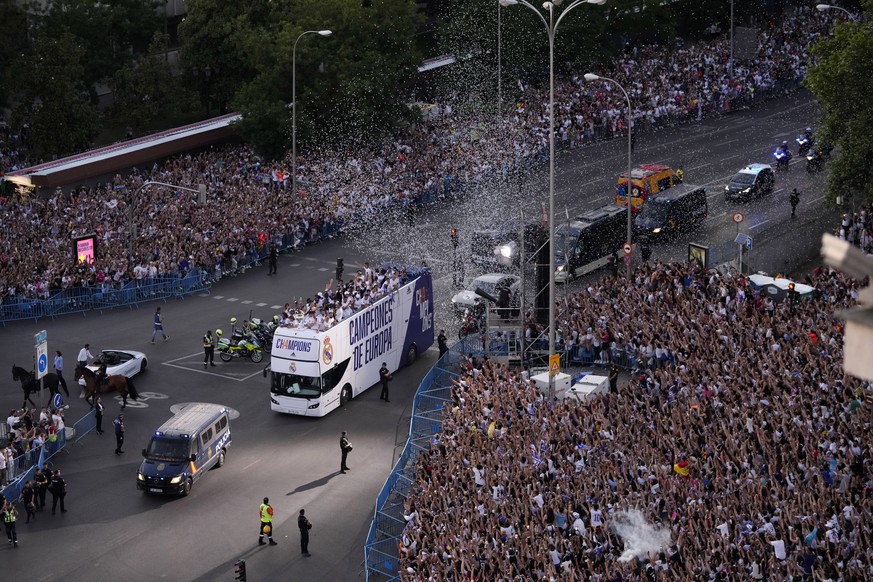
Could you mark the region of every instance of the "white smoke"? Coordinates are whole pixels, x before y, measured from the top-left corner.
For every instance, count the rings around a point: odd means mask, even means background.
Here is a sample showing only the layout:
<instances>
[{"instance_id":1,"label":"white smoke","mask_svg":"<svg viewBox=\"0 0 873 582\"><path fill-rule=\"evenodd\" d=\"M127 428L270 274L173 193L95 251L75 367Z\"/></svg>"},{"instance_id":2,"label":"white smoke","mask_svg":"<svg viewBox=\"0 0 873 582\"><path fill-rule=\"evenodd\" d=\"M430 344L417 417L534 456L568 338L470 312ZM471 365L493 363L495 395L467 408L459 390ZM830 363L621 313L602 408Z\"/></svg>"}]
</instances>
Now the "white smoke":
<instances>
[{"instance_id":1,"label":"white smoke","mask_svg":"<svg viewBox=\"0 0 873 582\"><path fill-rule=\"evenodd\" d=\"M671 534L669 529L656 527L648 523L640 511L636 509L617 512L611 519L610 527L621 537L624 543L624 550L618 561L627 562L637 557L644 557L649 553L668 548L671 542Z\"/></svg>"}]
</instances>

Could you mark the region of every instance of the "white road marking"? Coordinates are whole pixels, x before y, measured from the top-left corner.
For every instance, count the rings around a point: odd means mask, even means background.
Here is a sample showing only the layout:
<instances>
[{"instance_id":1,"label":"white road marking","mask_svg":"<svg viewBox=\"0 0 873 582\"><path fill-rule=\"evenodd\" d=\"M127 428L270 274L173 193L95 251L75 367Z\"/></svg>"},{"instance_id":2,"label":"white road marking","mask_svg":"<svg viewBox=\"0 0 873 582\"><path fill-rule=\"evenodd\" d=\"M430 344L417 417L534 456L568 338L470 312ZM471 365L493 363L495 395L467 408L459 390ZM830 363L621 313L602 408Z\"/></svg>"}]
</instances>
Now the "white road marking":
<instances>
[{"instance_id":1,"label":"white road marking","mask_svg":"<svg viewBox=\"0 0 873 582\"><path fill-rule=\"evenodd\" d=\"M278 305L273 305L272 304L271 309L284 309L284 306Z\"/></svg>"},{"instance_id":2,"label":"white road marking","mask_svg":"<svg viewBox=\"0 0 873 582\"><path fill-rule=\"evenodd\" d=\"M220 295L216 295L211 297L214 299L219 300L224 298L224 296Z\"/></svg>"},{"instance_id":3,"label":"white road marking","mask_svg":"<svg viewBox=\"0 0 873 582\"><path fill-rule=\"evenodd\" d=\"M757 228L771 221L773 219L768 219L754 225L751 225L749 228L750 230L756 228Z\"/></svg>"},{"instance_id":4,"label":"white road marking","mask_svg":"<svg viewBox=\"0 0 873 582\"><path fill-rule=\"evenodd\" d=\"M239 301L239 298L228 298L227 301L230 302L234 302Z\"/></svg>"},{"instance_id":5,"label":"white road marking","mask_svg":"<svg viewBox=\"0 0 873 582\"><path fill-rule=\"evenodd\" d=\"M256 460L245 467L243 468L243 472L247 471L248 469L252 467L256 464L260 462L263 459L258 459Z\"/></svg>"},{"instance_id":6,"label":"white road marking","mask_svg":"<svg viewBox=\"0 0 873 582\"><path fill-rule=\"evenodd\" d=\"M256 304L257 307L263 307L267 305L267 303L265 303L261 302Z\"/></svg>"},{"instance_id":7,"label":"white road marking","mask_svg":"<svg viewBox=\"0 0 873 582\"><path fill-rule=\"evenodd\" d=\"M203 352L201 351L164 362L160 364L191 372L201 374L210 375L226 379L242 382L262 374L262 368L246 376L239 378L212 371L209 369L199 369L202 363ZM198 367L194 368L177 364L175 363L185 360L189 360L192 358L197 358L196 363Z\"/></svg>"}]
</instances>

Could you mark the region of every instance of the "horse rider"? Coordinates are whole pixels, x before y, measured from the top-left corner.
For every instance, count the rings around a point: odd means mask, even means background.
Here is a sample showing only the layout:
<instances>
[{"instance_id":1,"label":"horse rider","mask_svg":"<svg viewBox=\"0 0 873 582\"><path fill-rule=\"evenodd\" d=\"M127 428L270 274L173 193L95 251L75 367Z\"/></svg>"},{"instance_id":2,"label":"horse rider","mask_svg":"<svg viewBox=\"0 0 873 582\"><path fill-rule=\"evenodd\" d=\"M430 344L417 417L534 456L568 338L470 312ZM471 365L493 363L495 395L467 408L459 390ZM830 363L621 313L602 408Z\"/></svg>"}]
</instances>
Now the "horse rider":
<instances>
[{"instance_id":1,"label":"horse rider","mask_svg":"<svg viewBox=\"0 0 873 582\"><path fill-rule=\"evenodd\" d=\"M104 384L108 377L107 369L107 365L105 361L101 361L101 362L97 371L95 374L95 382L98 387Z\"/></svg>"}]
</instances>

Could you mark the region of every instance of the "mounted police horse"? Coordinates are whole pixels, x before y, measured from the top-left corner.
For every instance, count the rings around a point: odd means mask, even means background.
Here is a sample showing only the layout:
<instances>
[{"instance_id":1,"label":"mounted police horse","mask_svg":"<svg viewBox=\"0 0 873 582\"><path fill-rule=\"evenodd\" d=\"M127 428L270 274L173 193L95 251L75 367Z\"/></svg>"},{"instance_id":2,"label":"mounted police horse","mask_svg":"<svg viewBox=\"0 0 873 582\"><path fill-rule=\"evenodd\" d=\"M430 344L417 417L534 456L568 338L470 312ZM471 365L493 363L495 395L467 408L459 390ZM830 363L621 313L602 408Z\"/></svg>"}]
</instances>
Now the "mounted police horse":
<instances>
[{"instance_id":1,"label":"mounted police horse","mask_svg":"<svg viewBox=\"0 0 873 582\"><path fill-rule=\"evenodd\" d=\"M26 407L28 400L34 407L38 406L30 399L30 394L39 392L44 386L50 390L49 404L51 403L55 395L59 393L60 381L56 373L48 373L42 378L42 386L33 373L13 364L12 371L13 380L20 381L24 396L22 408Z\"/></svg>"},{"instance_id":2,"label":"mounted police horse","mask_svg":"<svg viewBox=\"0 0 873 582\"><path fill-rule=\"evenodd\" d=\"M137 400L139 395L131 379L123 375L110 375L99 381L95 372L88 368L83 368L77 365L74 375L74 379L77 383L83 377L85 381L85 398L89 405L93 406L95 395L116 392L121 396L123 400L121 408L126 408L128 395L133 399Z\"/></svg>"}]
</instances>

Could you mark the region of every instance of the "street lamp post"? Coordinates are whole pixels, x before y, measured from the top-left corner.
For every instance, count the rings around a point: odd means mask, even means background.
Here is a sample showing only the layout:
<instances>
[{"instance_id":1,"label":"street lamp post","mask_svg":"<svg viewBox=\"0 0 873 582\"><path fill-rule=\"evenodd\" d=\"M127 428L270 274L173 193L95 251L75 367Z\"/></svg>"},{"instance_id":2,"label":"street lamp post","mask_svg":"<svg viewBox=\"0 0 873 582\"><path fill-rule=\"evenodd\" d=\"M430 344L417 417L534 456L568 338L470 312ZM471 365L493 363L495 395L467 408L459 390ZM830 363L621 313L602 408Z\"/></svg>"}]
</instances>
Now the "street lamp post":
<instances>
[{"instance_id":1,"label":"street lamp post","mask_svg":"<svg viewBox=\"0 0 873 582\"><path fill-rule=\"evenodd\" d=\"M730 7L730 49L729 72L729 76L732 82L733 79L734 63L734 0L731 0Z\"/></svg>"},{"instance_id":2,"label":"street lamp post","mask_svg":"<svg viewBox=\"0 0 873 582\"><path fill-rule=\"evenodd\" d=\"M498 77L497 81L498 97L498 117L502 116L502 33L502 4L498 1L497 8L497 13L498 17L497 22L497 71Z\"/></svg>"},{"instance_id":3,"label":"street lamp post","mask_svg":"<svg viewBox=\"0 0 873 582\"><path fill-rule=\"evenodd\" d=\"M317 34L324 37L328 37L332 34L332 30L309 30L301 33L297 38L294 43L292 51L292 191L292 195L296 195L296 174L297 170L296 159L296 50L297 44L304 35L311 34Z\"/></svg>"},{"instance_id":4,"label":"street lamp post","mask_svg":"<svg viewBox=\"0 0 873 582\"><path fill-rule=\"evenodd\" d=\"M847 15L849 19L854 19L853 14L846 9L838 6L826 4L817 4L816 9L821 12L832 10L836 10L841 11Z\"/></svg>"},{"instance_id":5,"label":"street lamp post","mask_svg":"<svg viewBox=\"0 0 873 582\"><path fill-rule=\"evenodd\" d=\"M536 8L526 0L498 0L501 6L506 7L518 4L526 6L537 15L545 26L549 42L549 178L549 213L548 217L549 239L549 300L548 323L549 333L548 338L550 359L556 353L555 274L555 244L554 237L555 229L554 194L555 167L554 88L554 44L558 26L565 16L576 7L583 4L603 5L607 0L573 0L556 19L554 15L556 6L561 4L563 0L548 1L543 3L543 8L548 12L549 20ZM554 376L549 369L549 396L552 400L555 394L554 385Z\"/></svg>"},{"instance_id":6,"label":"street lamp post","mask_svg":"<svg viewBox=\"0 0 873 582\"><path fill-rule=\"evenodd\" d=\"M632 246L632 231L633 227L632 210L632 195L633 191L632 178L632 114L631 103L629 95L623 87L617 82L611 78L603 77L590 73L586 73L583 78L589 82L601 80L613 83L623 92L627 102L628 149L628 167L626 187L627 213L627 243ZM629 261L627 265L627 274L629 280L631 276L631 266Z\"/></svg>"}]
</instances>

